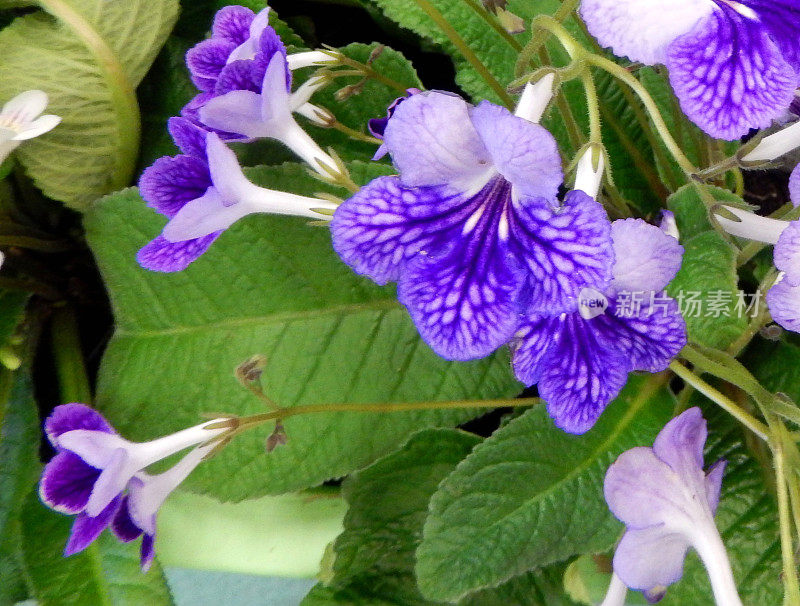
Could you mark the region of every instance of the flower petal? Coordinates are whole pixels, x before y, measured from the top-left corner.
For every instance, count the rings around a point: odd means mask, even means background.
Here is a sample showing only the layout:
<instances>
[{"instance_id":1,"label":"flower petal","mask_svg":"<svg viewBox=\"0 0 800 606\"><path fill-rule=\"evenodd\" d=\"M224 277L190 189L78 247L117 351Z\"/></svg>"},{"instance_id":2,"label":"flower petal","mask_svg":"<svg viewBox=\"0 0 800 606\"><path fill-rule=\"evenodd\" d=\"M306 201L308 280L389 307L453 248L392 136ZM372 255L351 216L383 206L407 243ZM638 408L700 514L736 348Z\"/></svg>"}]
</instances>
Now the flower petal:
<instances>
[{"instance_id":1,"label":"flower petal","mask_svg":"<svg viewBox=\"0 0 800 606\"><path fill-rule=\"evenodd\" d=\"M59 116L47 114L39 117L31 122L20 132L15 135L11 140L18 141L29 140L48 132L56 127L63 120Z\"/></svg>"},{"instance_id":2,"label":"flower petal","mask_svg":"<svg viewBox=\"0 0 800 606\"><path fill-rule=\"evenodd\" d=\"M91 517L84 513L80 513L73 524L68 541L65 547L64 556L66 557L82 551L98 538L103 531L108 527L120 507L121 497L117 496L109 504L97 517Z\"/></svg>"},{"instance_id":3,"label":"flower petal","mask_svg":"<svg viewBox=\"0 0 800 606\"><path fill-rule=\"evenodd\" d=\"M622 453L607 471L604 483L604 493L605 499L612 513L629 528L645 528L658 525L664 525L670 528L683 527L688 528L692 522L691 512L685 510L693 504L687 500L680 477L669 465L656 456L652 448L636 447Z\"/></svg>"},{"instance_id":4,"label":"flower petal","mask_svg":"<svg viewBox=\"0 0 800 606\"><path fill-rule=\"evenodd\" d=\"M215 94L219 96L237 90L244 90L260 93L260 86L263 79L264 67L260 69L254 60L249 60L240 60L234 61L228 64L222 69L213 89Z\"/></svg>"},{"instance_id":5,"label":"flower petal","mask_svg":"<svg viewBox=\"0 0 800 606\"><path fill-rule=\"evenodd\" d=\"M542 363L542 371L538 386L539 394L546 403L548 412L557 426L568 433L581 434L590 429L610 401L616 397L627 381L627 365L623 353L616 349L606 347L597 339L591 326L576 313L559 316L558 329L552 336L553 341Z\"/></svg>"},{"instance_id":6,"label":"flower petal","mask_svg":"<svg viewBox=\"0 0 800 606\"><path fill-rule=\"evenodd\" d=\"M197 158L183 155L173 157L163 157L156 160L154 164L145 170L139 181L140 194L149 206L168 217L172 217L184 205L191 200L201 197L212 184L208 167L205 162Z\"/></svg>"},{"instance_id":7,"label":"flower petal","mask_svg":"<svg viewBox=\"0 0 800 606\"><path fill-rule=\"evenodd\" d=\"M579 292L586 287L603 289L609 283L613 258L610 223L603 207L582 191L572 191L567 194L563 207L555 209L544 199L523 199L516 203L508 217L511 249L530 273L527 296L529 312L552 314L576 309Z\"/></svg>"},{"instance_id":8,"label":"flower petal","mask_svg":"<svg viewBox=\"0 0 800 606\"><path fill-rule=\"evenodd\" d=\"M776 268L781 271L785 272L784 281L791 286L800 286L800 221L791 221L782 232L774 248L774 263Z\"/></svg>"},{"instance_id":9,"label":"flower petal","mask_svg":"<svg viewBox=\"0 0 800 606\"><path fill-rule=\"evenodd\" d=\"M612 299L606 313L591 320L599 338L605 341L607 347L619 350L625 354L627 370L636 371L659 372L665 370L685 345L687 341L686 325L678 305L673 299L662 293L651 302L647 301L642 303L638 312L634 311L629 317L621 314L618 301Z\"/></svg>"},{"instance_id":10,"label":"flower petal","mask_svg":"<svg viewBox=\"0 0 800 606\"><path fill-rule=\"evenodd\" d=\"M237 45L241 44L250 37L250 27L256 14L250 9L242 6L232 5L234 6L225 6L218 11L215 15L212 27L212 37L229 40Z\"/></svg>"},{"instance_id":11,"label":"flower petal","mask_svg":"<svg viewBox=\"0 0 800 606\"><path fill-rule=\"evenodd\" d=\"M800 164L798 164L792 171L790 175L789 184L790 199L792 204L796 207L800 206Z\"/></svg>"},{"instance_id":12,"label":"flower petal","mask_svg":"<svg viewBox=\"0 0 800 606\"><path fill-rule=\"evenodd\" d=\"M531 386L539 382L543 373L546 369L546 363L551 362L547 355L549 348L557 341L556 337L559 333L562 320L557 316L530 314L515 335L510 344L512 352L512 364L516 378L527 386Z\"/></svg>"},{"instance_id":13,"label":"flower petal","mask_svg":"<svg viewBox=\"0 0 800 606\"><path fill-rule=\"evenodd\" d=\"M202 128L193 122L183 117L170 117L167 123L168 130L175 143L183 154L205 161L206 157L206 137L207 131Z\"/></svg>"},{"instance_id":14,"label":"flower petal","mask_svg":"<svg viewBox=\"0 0 800 606\"><path fill-rule=\"evenodd\" d=\"M243 203L226 206L215 188L210 188L205 195L186 204L168 223L161 234L167 240L174 243L197 240L213 233L219 233L231 226L234 222L252 212L249 206Z\"/></svg>"},{"instance_id":15,"label":"flower petal","mask_svg":"<svg viewBox=\"0 0 800 606\"><path fill-rule=\"evenodd\" d=\"M237 46L234 42L224 39L216 39L212 38L201 42L187 51L186 58L186 64L190 71L193 83L202 91L213 91L216 81L225 67L229 56Z\"/></svg>"},{"instance_id":16,"label":"flower petal","mask_svg":"<svg viewBox=\"0 0 800 606\"><path fill-rule=\"evenodd\" d=\"M48 97L46 93L40 90L28 90L17 95L4 104L0 114L11 119L11 121L24 124L32 121L44 111L48 103Z\"/></svg>"},{"instance_id":17,"label":"flower petal","mask_svg":"<svg viewBox=\"0 0 800 606\"><path fill-rule=\"evenodd\" d=\"M130 542L139 537L143 533L142 529L137 526L130 516L129 507L129 495L122 496L121 503L111 523L111 530L118 540L124 543Z\"/></svg>"},{"instance_id":18,"label":"flower petal","mask_svg":"<svg viewBox=\"0 0 800 606\"><path fill-rule=\"evenodd\" d=\"M641 219L625 219L614 221L611 225L611 234L615 256L612 287L617 291L639 292L662 291L676 275L682 264L683 247L672 237L657 227L649 224Z\"/></svg>"},{"instance_id":19,"label":"flower petal","mask_svg":"<svg viewBox=\"0 0 800 606\"><path fill-rule=\"evenodd\" d=\"M796 70L800 70L800 47L797 42L800 37L800 3L796 0L741 0L741 4L753 10L757 15L761 25L767 28L772 38L776 42L785 58Z\"/></svg>"},{"instance_id":20,"label":"flower petal","mask_svg":"<svg viewBox=\"0 0 800 606\"><path fill-rule=\"evenodd\" d=\"M715 514L720 500L722 482L724 473L728 463L724 460L720 460L711 466L706 475L706 495L712 514Z\"/></svg>"},{"instance_id":21,"label":"flower petal","mask_svg":"<svg viewBox=\"0 0 800 606\"><path fill-rule=\"evenodd\" d=\"M44 422L44 430L49 440L53 446L58 446L57 439L60 435L69 431L80 429L116 433L112 426L99 412L84 404L78 403L70 403L57 406Z\"/></svg>"},{"instance_id":22,"label":"flower petal","mask_svg":"<svg viewBox=\"0 0 800 606\"><path fill-rule=\"evenodd\" d=\"M627 56L630 60L652 65L666 62L666 50L672 41L691 30L695 24L711 12L714 5L707 0L583 0L579 11L589 31L602 46L611 48L617 56Z\"/></svg>"},{"instance_id":23,"label":"flower petal","mask_svg":"<svg viewBox=\"0 0 800 606\"><path fill-rule=\"evenodd\" d=\"M181 271L185 269L206 251L221 232L217 232L199 239L176 242L170 242L160 235L138 251L136 260L144 268L152 271L165 272L172 272Z\"/></svg>"},{"instance_id":24,"label":"flower petal","mask_svg":"<svg viewBox=\"0 0 800 606\"><path fill-rule=\"evenodd\" d=\"M681 579L683 572L683 565L689 545L686 539L680 534L668 531L661 527L626 531L617 547L613 560L613 570L630 589L645 591L661 586L667 586Z\"/></svg>"},{"instance_id":25,"label":"flower petal","mask_svg":"<svg viewBox=\"0 0 800 606\"><path fill-rule=\"evenodd\" d=\"M101 473L99 469L90 466L74 453L64 451L57 454L44 468L39 486L40 499L48 506L56 511L67 514L76 514L82 512L85 508L95 484Z\"/></svg>"},{"instance_id":26,"label":"flower petal","mask_svg":"<svg viewBox=\"0 0 800 606\"><path fill-rule=\"evenodd\" d=\"M401 175L402 182L408 186L430 186L450 184L462 190L470 189L471 183L488 181L491 159L470 119L471 106L458 96L434 91L414 95L398 106L387 124L384 134L384 143Z\"/></svg>"},{"instance_id":27,"label":"flower petal","mask_svg":"<svg viewBox=\"0 0 800 606\"><path fill-rule=\"evenodd\" d=\"M707 436L707 425L701 411L697 406L685 411L667 423L655 439L653 446L653 451L658 458L667 464L686 481L694 481L700 476L705 477L702 471L703 465L703 452Z\"/></svg>"},{"instance_id":28,"label":"flower petal","mask_svg":"<svg viewBox=\"0 0 800 606\"><path fill-rule=\"evenodd\" d=\"M202 123L210 128L242 135L251 138L258 138L264 136L261 111L261 96L256 92L245 90L235 90L210 100L199 109L199 118Z\"/></svg>"},{"instance_id":29,"label":"flower petal","mask_svg":"<svg viewBox=\"0 0 800 606\"><path fill-rule=\"evenodd\" d=\"M728 140L738 139L754 128L765 128L786 111L792 102L797 84L797 76L794 70L784 59L779 49L759 22L753 21L727 7L715 11L700 23L689 33L677 39L669 48L667 63L671 82L685 114L702 129L713 137Z\"/></svg>"},{"instance_id":30,"label":"flower petal","mask_svg":"<svg viewBox=\"0 0 800 606\"><path fill-rule=\"evenodd\" d=\"M153 562L155 555L155 551L154 547L155 541L155 535L143 534L140 552L140 564L142 572L145 573L149 570Z\"/></svg>"},{"instance_id":31,"label":"flower petal","mask_svg":"<svg viewBox=\"0 0 800 606\"><path fill-rule=\"evenodd\" d=\"M398 283L398 300L406 306L422 337L438 355L450 360L466 360L484 357L508 341L513 335L519 323L519 297L525 276L510 254L506 243L499 237L497 225L504 206L487 204L476 212L477 219L469 233L462 233L445 254L427 257L420 255L408 264Z\"/></svg>"},{"instance_id":32,"label":"flower petal","mask_svg":"<svg viewBox=\"0 0 800 606\"><path fill-rule=\"evenodd\" d=\"M785 329L796 332L800 332L800 286L792 286L784 279L777 283L767 292L766 301L773 320Z\"/></svg>"},{"instance_id":33,"label":"flower petal","mask_svg":"<svg viewBox=\"0 0 800 606\"><path fill-rule=\"evenodd\" d=\"M484 101L471 112L472 122L496 168L514 187L514 191L526 196L554 200L563 181L563 174L557 144L553 136L543 127L516 116L503 107Z\"/></svg>"},{"instance_id":34,"label":"flower petal","mask_svg":"<svg viewBox=\"0 0 800 606\"><path fill-rule=\"evenodd\" d=\"M106 459L103 469L93 488L92 492L86 506L86 513L91 516L97 516L110 503L123 492L132 474L129 455L125 449L119 448L111 453Z\"/></svg>"},{"instance_id":35,"label":"flower petal","mask_svg":"<svg viewBox=\"0 0 800 606\"><path fill-rule=\"evenodd\" d=\"M361 189L336 209L330 225L334 249L340 257L358 273L367 276L382 285L399 279L403 265L409 260L421 254L436 254L461 228L470 215L475 212L477 203L442 187L405 188L397 177L379 177Z\"/></svg>"}]
</instances>

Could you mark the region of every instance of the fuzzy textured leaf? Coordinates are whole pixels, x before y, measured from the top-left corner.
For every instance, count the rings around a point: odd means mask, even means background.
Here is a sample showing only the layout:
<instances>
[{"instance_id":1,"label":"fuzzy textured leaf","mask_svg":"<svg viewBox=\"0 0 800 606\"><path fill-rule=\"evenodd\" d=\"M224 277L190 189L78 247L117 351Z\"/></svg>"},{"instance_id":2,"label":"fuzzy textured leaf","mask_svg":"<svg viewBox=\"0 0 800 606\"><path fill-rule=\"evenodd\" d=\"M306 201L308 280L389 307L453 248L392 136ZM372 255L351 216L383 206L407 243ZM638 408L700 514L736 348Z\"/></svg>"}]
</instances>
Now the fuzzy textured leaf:
<instances>
[{"instance_id":1,"label":"fuzzy textured leaf","mask_svg":"<svg viewBox=\"0 0 800 606\"><path fill-rule=\"evenodd\" d=\"M131 0L124 2L101 0L37 0L43 10L19 17L0 33L0 100L5 100L24 90L41 89L48 93L50 102L46 111L63 117L62 123L51 132L23 144L17 152L18 158L36 184L45 194L79 210L85 210L97 197L129 184L135 166L139 143L140 116L135 91L175 23L178 7L178 0Z\"/></svg>"},{"instance_id":2,"label":"fuzzy textured leaf","mask_svg":"<svg viewBox=\"0 0 800 606\"><path fill-rule=\"evenodd\" d=\"M574 554L605 550L619 537L621 526L609 512L602 495L602 483L608 465L623 451L633 446L650 444L673 410L674 398L664 387L664 375L632 377L618 399L611 404L591 431L581 436L569 435L556 428L540 406L511 421L474 450L439 487L430 504L431 513L425 525L423 541L417 553L417 577L423 594L432 599L453 602L475 590L494 586L531 569L563 560Z\"/></svg>"}]
</instances>

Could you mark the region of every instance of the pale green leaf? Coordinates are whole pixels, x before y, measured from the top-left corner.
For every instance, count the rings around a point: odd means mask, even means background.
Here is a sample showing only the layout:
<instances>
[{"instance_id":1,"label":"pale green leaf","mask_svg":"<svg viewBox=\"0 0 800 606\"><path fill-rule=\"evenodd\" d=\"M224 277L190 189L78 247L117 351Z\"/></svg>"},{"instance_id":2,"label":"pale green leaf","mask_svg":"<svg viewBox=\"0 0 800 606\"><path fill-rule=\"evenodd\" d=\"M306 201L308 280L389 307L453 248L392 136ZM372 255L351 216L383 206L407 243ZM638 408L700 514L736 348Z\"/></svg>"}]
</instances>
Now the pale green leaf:
<instances>
[{"instance_id":1,"label":"pale green leaf","mask_svg":"<svg viewBox=\"0 0 800 606\"><path fill-rule=\"evenodd\" d=\"M102 200L86 220L87 236L110 292L118 325L100 369L97 403L123 433L135 439L147 439L194 424L207 412L263 413L264 405L234 381L233 369L254 354L267 354L269 364L264 374L265 391L282 406L352 402L375 403L495 398L516 395L520 386L513 378L505 351L481 361L455 363L442 360L422 343L405 310L397 302L392 288L379 288L341 263L331 249L329 232L325 227L309 227L299 218L256 216L245 218L223 234L206 255L184 272L164 275L145 271L135 263L136 251L159 232L165 220L145 206L133 189ZM473 416L476 412L434 410L404 413L344 413L297 416L285 421L290 443L267 455L263 446L271 427L251 431L237 438L224 452L199 468L189 482L193 488L228 501L308 487L363 467L401 443L411 432L425 427L455 425ZM300 165L258 168L249 174L258 183L303 194L333 190L308 176ZM357 181L366 180L366 165L354 165L352 172ZM386 168L374 163L368 167L371 175Z\"/></svg>"},{"instance_id":2,"label":"pale green leaf","mask_svg":"<svg viewBox=\"0 0 800 606\"><path fill-rule=\"evenodd\" d=\"M439 487L432 499L423 541L417 553L417 574L422 593L433 600L454 601L475 590L494 586L531 569L563 560L575 554L608 549L619 536L622 527L609 512L602 495L603 478L608 465L623 451L633 446L650 444L661 427L668 420L674 405L674 398L663 386L664 376L632 377L620 396L608 407L592 430L581 436L569 435L556 428L543 407L539 407L511 421L474 450Z\"/></svg>"},{"instance_id":3,"label":"pale green leaf","mask_svg":"<svg viewBox=\"0 0 800 606\"><path fill-rule=\"evenodd\" d=\"M133 176L139 144L140 116L135 90L176 21L178 0L38 0L42 10L20 17L0 32L0 100L5 100L24 90L41 89L48 93L50 102L46 111L63 117L62 123L51 132L23 144L18 151L18 158L39 188L47 195L82 211L98 196L127 185Z\"/></svg>"}]
</instances>

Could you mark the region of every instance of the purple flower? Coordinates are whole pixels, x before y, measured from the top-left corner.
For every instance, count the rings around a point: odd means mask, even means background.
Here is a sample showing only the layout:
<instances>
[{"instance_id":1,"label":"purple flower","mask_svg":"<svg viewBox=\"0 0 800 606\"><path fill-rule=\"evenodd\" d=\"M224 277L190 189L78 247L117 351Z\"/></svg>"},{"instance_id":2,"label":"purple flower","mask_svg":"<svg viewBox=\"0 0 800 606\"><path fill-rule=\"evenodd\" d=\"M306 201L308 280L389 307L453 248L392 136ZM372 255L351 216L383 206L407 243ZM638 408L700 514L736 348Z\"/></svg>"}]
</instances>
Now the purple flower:
<instances>
[{"instance_id":1,"label":"purple flower","mask_svg":"<svg viewBox=\"0 0 800 606\"><path fill-rule=\"evenodd\" d=\"M562 180L561 162L555 141L545 129L487 101L474 108L455 95L439 92L426 92L412 96L397 106L385 129L384 143L400 175L375 179L338 208L331 224L334 249L350 267L380 284L398 281L398 299L407 307L424 340L443 358L461 360L483 357L509 340L518 329L520 314L531 309L550 314L575 308L580 289L601 279L611 262L608 219L602 207L588 196L575 192L560 205L556 196Z\"/></svg>"},{"instance_id":2,"label":"purple flower","mask_svg":"<svg viewBox=\"0 0 800 606\"><path fill-rule=\"evenodd\" d=\"M66 556L85 550L117 516L124 499L124 491L134 477L149 465L196 444L205 443L225 432L223 428L207 429L209 425L220 420L205 423L150 442L138 443L129 442L117 434L112 427L98 412L83 404L73 403L56 407L45 423L45 432L57 454L44 468L39 486L40 497L47 506L59 512L77 516L65 549Z\"/></svg>"},{"instance_id":3,"label":"purple flower","mask_svg":"<svg viewBox=\"0 0 800 606\"><path fill-rule=\"evenodd\" d=\"M610 47L615 53L649 65L664 64L668 67L672 85L686 115L712 137L731 140L738 139L754 128L765 128L784 114L792 102L800 77L800 0L674 0L666 4L652 0L582 0L580 12L589 30L603 46Z\"/></svg>"},{"instance_id":4,"label":"purple flower","mask_svg":"<svg viewBox=\"0 0 800 606\"><path fill-rule=\"evenodd\" d=\"M582 291L578 310L558 315L531 313L526 316L512 343L512 362L517 378L527 385L538 384L538 390L557 426L570 433L581 434L590 429L609 402L615 398L626 382L628 373L636 370L655 372L663 371L686 343L686 327L676 302L662 291L680 269L683 250L674 237L640 219L627 219L612 222L611 231L615 261L608 280L603 277ZM577 191L569 195L583 195Z\"/></svg>"},{"instance_id":5,"label":"purple flower","mask_svg":"<svg viewBox=\"0 0 800 606\"><path fill-rule=\"evenodd\" d=\"M725 465L724 461L718 462L706 474L703 470L703 450L707 435L706 423L699 408L691 408L669 422L660 432L651 448L637 447L624 452L609 468L605 478L604 493L611 512L626 525L626 531L617 547L613 561L614 572L629 588L641 591L650 599L660 599L667 587L681 578L685 556L690 546L697 551L709 574L717 604L740 605L726 551L714 522Z\"/></svg>"},{"instance_id":6,"label":"purple flower","mask_svg":"<svg viewBox=\"0 0 800 606\"><path fill-rule=\"evenodd\" d=\"M173 119L169 126L186 154L173 157L160 158L142 174L139 184L141 194L150 206L170 219L162 233L139 251L137 259L142 266L153 271L169 272L182 270L204 253L215 239L238 219L253 213L287 214L319 219L327 218L323 211L333 212L337 205L327 201L259 187L247 180L233 152L227 148L216 133L204 134L189 122Z\"/></svg>"}]
</instances>

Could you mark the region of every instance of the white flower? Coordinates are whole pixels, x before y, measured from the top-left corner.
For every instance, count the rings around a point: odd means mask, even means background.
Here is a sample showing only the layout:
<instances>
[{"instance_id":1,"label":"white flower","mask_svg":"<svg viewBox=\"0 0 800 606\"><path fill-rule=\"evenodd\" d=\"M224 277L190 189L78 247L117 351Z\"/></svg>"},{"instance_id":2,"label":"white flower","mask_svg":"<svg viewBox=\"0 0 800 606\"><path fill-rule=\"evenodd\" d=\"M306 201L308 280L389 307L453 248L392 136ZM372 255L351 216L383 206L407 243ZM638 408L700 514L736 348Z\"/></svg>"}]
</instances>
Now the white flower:
<instances>
[{"instance_id":1,"label":"white flower","mask_svg":"<svg viewBox=\"0 0 800 606\"><path fill-rule=\"evenodd\" d=\"M41 115L49 102L46 93L40 90L30 90L19 94L7 102L0 112L0 163L25 140L31 139L50 131L61 122L61 117L53 115Z\"/></svg>"}]
</instances>

